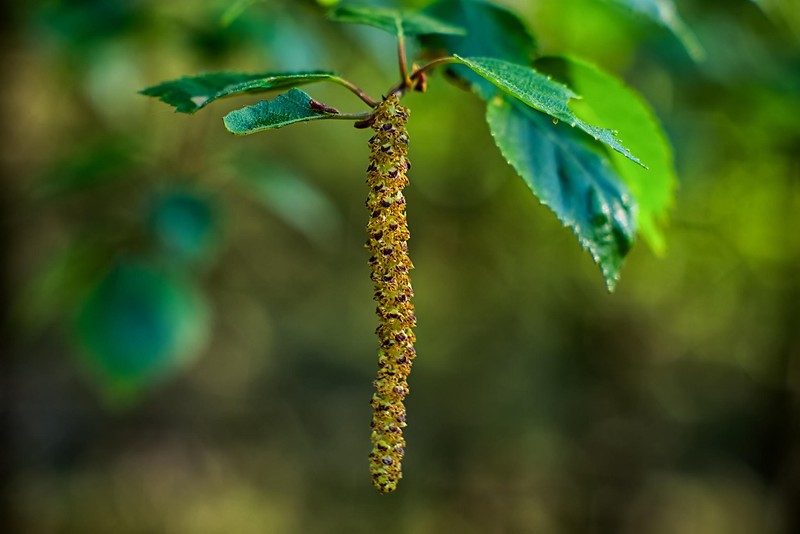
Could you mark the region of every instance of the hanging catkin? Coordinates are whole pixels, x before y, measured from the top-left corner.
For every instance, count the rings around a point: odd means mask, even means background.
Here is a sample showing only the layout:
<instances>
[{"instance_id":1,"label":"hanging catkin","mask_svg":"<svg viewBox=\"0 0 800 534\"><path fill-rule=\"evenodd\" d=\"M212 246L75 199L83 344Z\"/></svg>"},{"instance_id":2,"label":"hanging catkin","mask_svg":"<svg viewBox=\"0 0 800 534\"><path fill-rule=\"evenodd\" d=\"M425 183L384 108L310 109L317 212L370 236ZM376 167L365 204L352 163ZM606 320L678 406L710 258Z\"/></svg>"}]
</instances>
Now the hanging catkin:
<instances>
[{"instance_id":1,"label":"hanging catkin","mask_svg":"<svg viewBox=\"0 0 800 534\"><path fill-rule=\"evenodd\" d=\"M402 190L409 183L406 174L410 166L407 156L408 137L405 126L408 116L407 108L400 106L396 95L391 95L377 106L372 126L376 133L369 141L370 157L367 182L370 188L366 205L370 212L367 247L371 254L369 262L374 284L374 298L377 304L376 312L380 323L376 331L380 342L377 379L373 382L376 389L371 402L373 413L371 438L373 447L370 457L370 469L375 487L384 494L395 490L402 475L401 464L405 448L402 428L406 426L406 413L403 400L409 390L407 380L415 353L413 328L416 324L409 273L413 266L407 254L409 234L405 211L406 202Z\"/></svg>"}]
</instances>

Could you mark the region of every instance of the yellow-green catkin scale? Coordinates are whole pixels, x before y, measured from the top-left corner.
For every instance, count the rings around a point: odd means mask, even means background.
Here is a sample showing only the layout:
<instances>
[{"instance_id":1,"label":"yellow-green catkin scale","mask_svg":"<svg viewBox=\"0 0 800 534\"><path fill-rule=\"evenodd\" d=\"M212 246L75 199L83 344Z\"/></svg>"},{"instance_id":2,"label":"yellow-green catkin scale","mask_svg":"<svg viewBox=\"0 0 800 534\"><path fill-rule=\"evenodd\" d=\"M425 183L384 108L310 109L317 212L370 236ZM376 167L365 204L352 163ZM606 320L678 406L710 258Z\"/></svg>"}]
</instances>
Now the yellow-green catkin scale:
<instances>
[{"instance_id":1,"label":"yellow-green catkin scale","mask_svg":"<svg viewBox=\"0 0 800 534\"><path fill-rule=\"evenodd\" d=\"M403 401L409 390L407 380L415 353L413 328L416 324L409 273L413 266L407 254L409 234L405 211L405 199L401 190L408 184L407 173L410 166L407 156L408 136L405 127L409 111L400 105L397 96L391 95L377 107L372 125L376 133L370 140L370 160L367 183L370 189L366 205L370 212L367 247L371 254L369 262L374 283L374 298L377 304L376 312L380 323L376 331L380 342L377 379L373 382L376 389L371 402L373 409L372 432L371 436L373 448L370 457L370 469L374 485L381 492L387 493L395 490L402 475L401 462L406 448L401 428L406 427L406 413Z\"/></svg>"}]
</instances>

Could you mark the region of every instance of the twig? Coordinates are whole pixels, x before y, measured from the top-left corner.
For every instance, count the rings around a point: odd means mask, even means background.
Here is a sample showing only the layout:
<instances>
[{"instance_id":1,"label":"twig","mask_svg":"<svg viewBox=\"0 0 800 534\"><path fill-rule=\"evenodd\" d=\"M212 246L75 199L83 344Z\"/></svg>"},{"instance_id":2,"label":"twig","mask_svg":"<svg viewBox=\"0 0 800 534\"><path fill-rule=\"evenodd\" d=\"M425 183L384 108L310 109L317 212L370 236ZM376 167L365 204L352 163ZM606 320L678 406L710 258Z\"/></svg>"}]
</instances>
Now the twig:
<instances>
[{"instance_id":1,"label":"twig","mask_svg":"<svg viewBox=\"0 0 800 534\"><path fill-rule=\"evenodd\" d=\"M340 85L351 91L370 107L373 108L377 106L379 102L372 98L364 91L351 82L338 76L334 76L327 79L327 80Z\"/></svg>"},{"instance_id":2,"label":"twig","mask_svg":"<svg viewBox=\"0 0 800 534\"><path fill-rule=\"evenodd\" d=\"M398 19L396 19L397 35L397 47L399 67L401 79L406 86L410 86L412 83L408 75L407 59L406 50L404 31L402 26L402 22Z\"/></svg>"},{"instance_id":3,"label":"twig","mask_svg":"<svg viewBox=\"0 0 800 534\"><path fill-rule=\"evenodd\" d=\"M362 113L348 113L328 114L327 118L339 120L363 121L368 119L372 116L372 112L364 112Z\"/></svg>"},{"instance_id":4,"label":"twig","mask_svg":"<svg viewBox=\"0 0 800 534\"><path fill-rule=\"evenodd\" d=\"M434 59L430 62L416 69L409 75L398 83L395 87L390 90L389 94L396 94L401 97L408 89L413 87L414 83L425 73L435 67L441 65L460 62L457 58L450 56Z\"/></svg>"}]
</instances>

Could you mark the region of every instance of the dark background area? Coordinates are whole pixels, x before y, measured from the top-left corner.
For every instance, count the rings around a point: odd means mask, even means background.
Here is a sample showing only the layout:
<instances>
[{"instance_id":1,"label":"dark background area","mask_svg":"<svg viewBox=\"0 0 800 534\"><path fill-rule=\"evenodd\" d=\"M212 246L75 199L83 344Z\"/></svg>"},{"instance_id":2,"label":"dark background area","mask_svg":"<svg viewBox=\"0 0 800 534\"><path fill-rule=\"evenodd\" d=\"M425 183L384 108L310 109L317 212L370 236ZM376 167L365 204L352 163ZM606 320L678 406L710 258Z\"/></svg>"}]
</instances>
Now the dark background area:
<instances>
[{"instance_id":1,"label":"dark background area","mask_svg":"<svg viewBox=\"0 0 800 534\"><path fill-rule=\"evenodd\" d=\"M612 296L588 255L504 162L491 141L480 101L434 74L427 95L409 94L412 173L407 191L419 353L410 379L408 447L400 489L388 497L375 493L368 472L370 401L377 346L364 234L367 133L333 120L235 139L222 127L222 115L259 97L220 101L190 117L135 92L163 80L215 70L256 71L318 68L336 70L377 96L397 80L392 39L376 30L326 23L322 6L310 1L253 1L235 20L231 1L65 0L1 4L0 290L0 533L236 533L295 532L727 534L800 533L800 22L793 2L710 1L678 2L709 56L695 64L669 32L597 0L497 2L515 9L538 36L541 52L580 54L622 77L653 105L673 145L680 183L662 258L637 242ZM345 111L361 111L360 103L337 86L314 85L311 96Z\"/></svg>"}]
</instances>

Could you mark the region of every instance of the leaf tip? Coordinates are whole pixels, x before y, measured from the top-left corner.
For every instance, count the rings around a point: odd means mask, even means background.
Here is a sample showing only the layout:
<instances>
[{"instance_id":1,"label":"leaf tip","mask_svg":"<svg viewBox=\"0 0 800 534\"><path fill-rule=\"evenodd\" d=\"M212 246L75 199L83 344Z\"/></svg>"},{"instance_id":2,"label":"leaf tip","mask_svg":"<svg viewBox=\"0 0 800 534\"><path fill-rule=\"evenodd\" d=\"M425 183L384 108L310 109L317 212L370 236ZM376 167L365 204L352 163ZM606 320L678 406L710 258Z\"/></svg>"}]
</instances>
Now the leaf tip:
<instances>
[{"instance_id":1,"label":"leaf tip","mask_svg":"<svg viewBox=\"0 0 800 534\"><path fill-rule=\"evenodd\" d=\"M609 294L613 294L615 292L617 283L619 280L618 276L611 277L605 276L606 289Z\"/></svg>"},{"instance_id":2,"label":"leaf tip","mask_svg":"<svg viewBox=\"0 0 800 534\"><path fill-rule=\"evenodd\" d=\"M231 133L235 135L244 135L241 131L237 126L238 120L237 112L242 110L236 110L226 114L223 118L223 123L226 129Z\"/></svg>"}]
</instances>

